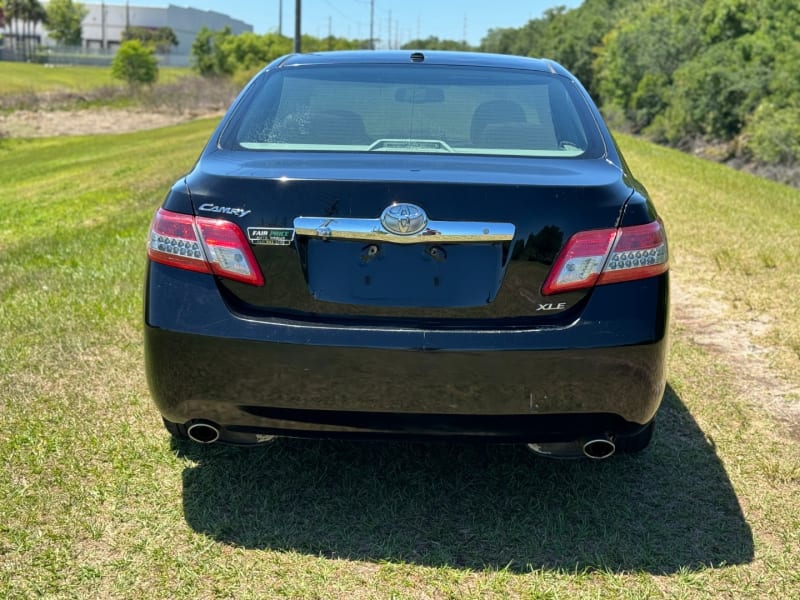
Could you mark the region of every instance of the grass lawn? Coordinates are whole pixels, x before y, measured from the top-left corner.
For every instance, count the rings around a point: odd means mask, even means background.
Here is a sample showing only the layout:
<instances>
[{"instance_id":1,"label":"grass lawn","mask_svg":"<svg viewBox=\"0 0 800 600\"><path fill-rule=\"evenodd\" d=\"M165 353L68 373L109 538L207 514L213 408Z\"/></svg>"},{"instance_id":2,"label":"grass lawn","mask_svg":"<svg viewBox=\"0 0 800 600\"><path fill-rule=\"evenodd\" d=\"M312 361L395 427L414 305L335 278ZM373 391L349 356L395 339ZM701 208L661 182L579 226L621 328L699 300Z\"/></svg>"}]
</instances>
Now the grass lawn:
<instances>
[{"instance_id":1,"label":"grass lawn","mask_svg":"<svg viewBox=\"0 0 800 600\"><path fill-rule=\"evenodd\" d=\"M255 450L172 443L149 399L142 368L141 300L145 237L150 217L173 180L190 168L215 123L199 121L176 127L125 135L0 141L0 462L0 597L127 598L674 598L800 598L800 443L765 407L773 382L767 379L744 392L736 367L696 340L697 330L675 319L668 388L652 447L640 455L596 463L536 460L520 447L282 440ZM636 140L622 138L628 160L653 193L669 230L675 287L698 293L696 303L711 303L730 319L767 318L760 342L772 345L771 367L790 384L798 385L798 321L792 305L800 290L795 256L800 246L800 192Z\"/></svg>"},{"instance_id":2,"label":"grass lawn","mask_svg":"<svg viewBox=\"0 0 800 600\"><path fill-rule=\"evenodd\" d=\"M632 169L646 184L665 219L671 243L671 261L681 281L698 291L706 291L706 302L735 320L767 322L764 341L771 346L771 362L787 373L800 375L800 321L798 317L797 296L800 291L800 270L797 265L800 248L800 190L752 176L641 140L626 137L621 140Z\"/></svg>"},{"instance_id":3,"label":"grass lawn","mask_svg":"<svg viewBox=\"0 0 800 600\"><path fill-rule=\"evenodd\" d=\"M112 78L110 67L76 66L56 66L4 61L0 61L0 95L8 95L29 93L77 91L87 91L106 86L121 86L125 84ZM167 83L192 73L189 69L175 67L161 67L159 71L159 82Z\"/></svg>"}]
</instances>

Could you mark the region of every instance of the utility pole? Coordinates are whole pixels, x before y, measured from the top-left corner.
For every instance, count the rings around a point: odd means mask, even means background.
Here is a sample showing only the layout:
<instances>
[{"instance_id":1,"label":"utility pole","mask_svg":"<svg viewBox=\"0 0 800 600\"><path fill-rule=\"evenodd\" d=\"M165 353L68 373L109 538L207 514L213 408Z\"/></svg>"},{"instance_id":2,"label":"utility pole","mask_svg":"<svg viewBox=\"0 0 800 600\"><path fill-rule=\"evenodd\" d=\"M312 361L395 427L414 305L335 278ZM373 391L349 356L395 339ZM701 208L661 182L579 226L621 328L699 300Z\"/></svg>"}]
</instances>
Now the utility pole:
<instances>
[{"instance_id":1,"label":"utility pole","mask_svg":"<svg viewBox=\"0 0 800 600\"><path fill-rule=\"evenodd\" d=\"M282 33L283 11L283 0L279 0L279 9L278 30L278 35L282 37Z\"/></svg>"},{"instance_id":2,"label":"utility pole","mask_svg":"<svg viewBox=\"0 0 800 600\"><path fill-rule=\"evenodd\" d=\"M301 53L301 0L295 0L295 25L294 44L293 49L295 53Z\"/></svg>"},{"instance_id":3,"label":"utility pole","mask_svg":"<svg viewBox=\"0 0 800 600\"><path fill-rule=\"evenodd\" d=\"M370 42L369 47L373 50L375 49L374 30L374 18L375 0L370 0Z\"/></svg>"},{"instance_id":4,"label":"utility pole","mask_svg":"<svg viewBox=\"0 0 800 600\"><path fill-rule=\"evenodd\" d=\"M391 10L389 10L388 15L388 26L387 45L387 49L392 49L391 43L392 21L392 14Z\"/></svg>"}]
</instances>

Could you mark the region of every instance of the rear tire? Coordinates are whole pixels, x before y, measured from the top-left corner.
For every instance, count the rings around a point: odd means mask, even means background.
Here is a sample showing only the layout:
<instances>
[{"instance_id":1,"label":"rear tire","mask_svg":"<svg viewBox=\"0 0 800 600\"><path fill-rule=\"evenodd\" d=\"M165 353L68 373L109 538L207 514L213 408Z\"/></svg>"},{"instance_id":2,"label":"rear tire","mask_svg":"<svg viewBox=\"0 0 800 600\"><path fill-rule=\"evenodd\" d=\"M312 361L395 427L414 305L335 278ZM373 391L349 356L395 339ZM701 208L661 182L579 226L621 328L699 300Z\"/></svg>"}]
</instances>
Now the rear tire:
<instances>
[{"instance_id":1,"label":"rear tire","mask_svg":"<svg viewBox=\"0 0 800 600\"><path fill-rule=\"evenodd\" d=\"M652 420L641 430L635 434L624 436L617 436L615 440L616 452L622 454L634 454L642 451L648 447L652 439L655 427L655 420Z\"/></svg>"}]
</instances>

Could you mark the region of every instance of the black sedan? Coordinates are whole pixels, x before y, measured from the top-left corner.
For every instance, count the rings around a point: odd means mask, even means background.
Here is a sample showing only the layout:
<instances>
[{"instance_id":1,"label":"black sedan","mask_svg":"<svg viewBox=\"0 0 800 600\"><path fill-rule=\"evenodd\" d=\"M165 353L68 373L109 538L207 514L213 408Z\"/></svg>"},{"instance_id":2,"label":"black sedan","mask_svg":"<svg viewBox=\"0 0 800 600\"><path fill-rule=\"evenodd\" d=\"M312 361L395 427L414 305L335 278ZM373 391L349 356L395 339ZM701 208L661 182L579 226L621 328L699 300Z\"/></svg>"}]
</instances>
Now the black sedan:
<instances>
[{"instance_id":1,"label":"black sedan","mask_svg":"<svg viewBox=\"0 0 800 600\"><path fill-rule=\"evenodd\" d=\"M321 53L281 57L261 71L240 94L212 136L192 171L174 184L150 226L145 294L145 357L150 390L170 433L199 442L258 443L280 436L468 439L526 443L539 453L604 458L616 452L635 452L648 446L664 390L668 316L668 254L664 228L643 186L633 177L589 95L573 75L553 61L486 54L399 51Z\"/></svg>"}]
</instances>

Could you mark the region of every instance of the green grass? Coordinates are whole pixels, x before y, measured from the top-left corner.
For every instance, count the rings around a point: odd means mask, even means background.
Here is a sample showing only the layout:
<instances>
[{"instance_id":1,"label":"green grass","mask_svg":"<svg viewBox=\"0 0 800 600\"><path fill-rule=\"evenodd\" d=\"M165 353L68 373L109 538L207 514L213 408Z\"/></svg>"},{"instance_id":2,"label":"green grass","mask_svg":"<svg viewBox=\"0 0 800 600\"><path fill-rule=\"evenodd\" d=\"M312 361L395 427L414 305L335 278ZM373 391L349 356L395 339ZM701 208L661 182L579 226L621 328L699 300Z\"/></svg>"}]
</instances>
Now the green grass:
<instances>
[{"instance_id":1,"label":"green grass","mask_svg":"<svg viewBox=\"0 0 800 600\"><path fill-rule=\"evenodd\" d=\"M0 61L0 96L30 93L55 92L84 92L107 86L123 86L121 82L112 78L109 67L75 66L56 66ZM159 71L159 82L167 83L190 74L189 69L174 67L161 67Z\"/></svg>"},{"instance_id":2,"label":"green grass","mask_svg":"<svg viewBox=\"0 0 800 600\"><path fill-rule=\"evenodd\" d=\"M679 322L674 329L669 386L653 446L641 455L596 463L535 460L518 447L282 440L258 449L204 448L169 441L149 398L142 370L141 299L145 236L149 220L171 182L190 167L214 124L207 120L178 127L117 136L0 141L0 395L0 597L129 598L315 598L800 598L800 510L800 444L757 403L762 388L743 398L735 369L693 341L693 332ZM669 228L675 282L713 291L731 302L732 317L748 303L782 325L768 335L777 353L791 357L795 324L783 323L792 305L777 294L800 292L790 261L800 215L800 192L627 138L622 140L628 158L654 195ZM775 365L796 382L788 357Z\"/></svg>"},{"instance_id":3,"label":"green grass","mask_svg":"<svg viewBox=\"0 0 800 600\"><path fill-rule=\"evenodd\" d=\"M752 176L723 166L699 160L689 155L625 136L621 141L632 168L645 183L666 223L671 245L671 261L688 284L714 292L707 301L719 300L729 318L742 321L769 320L770 326L765 341L773 347L771 361L787 373L800 374L800 321L798 317L797 298L800 291L800 270L797 266L800 243L800 190Z\"/></svg>"}]
</instances>

